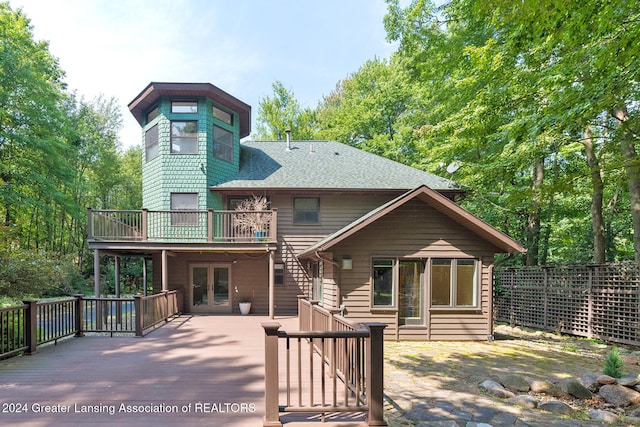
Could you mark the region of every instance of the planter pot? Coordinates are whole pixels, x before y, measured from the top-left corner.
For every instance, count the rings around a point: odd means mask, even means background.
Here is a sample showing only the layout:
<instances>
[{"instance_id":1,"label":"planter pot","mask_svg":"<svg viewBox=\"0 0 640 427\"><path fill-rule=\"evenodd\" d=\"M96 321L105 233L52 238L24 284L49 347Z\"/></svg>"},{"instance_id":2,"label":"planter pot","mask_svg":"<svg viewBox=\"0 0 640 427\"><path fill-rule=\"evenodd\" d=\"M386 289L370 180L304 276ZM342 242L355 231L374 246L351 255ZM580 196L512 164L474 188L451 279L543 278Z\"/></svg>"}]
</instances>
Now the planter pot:
<instances>
[{"instance_id":1,"label":"planter pot","mask_svg":"<svg viewBox=\"0 0 640 427\"><path fill-rule=\"evenodd\" d=\"M242 315L246 315L249 314L251 306L251 302L240 302L239 305L240 311Z\"/></svg>"}]
</instances>

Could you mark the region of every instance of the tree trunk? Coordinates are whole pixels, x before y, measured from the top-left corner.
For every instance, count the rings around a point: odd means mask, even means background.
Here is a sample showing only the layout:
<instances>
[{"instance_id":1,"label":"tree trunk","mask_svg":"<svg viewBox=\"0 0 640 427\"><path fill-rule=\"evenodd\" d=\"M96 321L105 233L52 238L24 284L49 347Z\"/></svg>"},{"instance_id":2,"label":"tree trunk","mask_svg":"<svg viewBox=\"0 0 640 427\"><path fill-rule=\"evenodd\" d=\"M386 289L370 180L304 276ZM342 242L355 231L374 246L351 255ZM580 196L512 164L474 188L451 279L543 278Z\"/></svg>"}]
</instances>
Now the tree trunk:
<instances>
[{"instance_id":1,"label":"tree trunk","mask_svg":"<svg viewBox=\"0 0 640 427\"><path fill-rule=\"evenodd\" d=\"M620 128L620 141L621 151L624 161L629 193L634 236L634 247L635 261L640 263L640 162L635 147L634 135L629 126L629 116L625 105L615 108L612 114L617 121Z\"/></svg>"},{"instance_id":2,"label":"tree trunk","mask_svg":"<svg viewBox=\"0 0 640 427\"><path fill-rule=\"evenodd\" d=\"M586 127L584 133L584 138L582 142L585 148L585 153L590 172L592 188L591 214L592 222L592 230L594 242L593 251L593 262L597 264L601 264L605 262L605 230L602 207L603 205L603 196L604 186L598 159L595 152L593 140L593 135L590 127Z\"/></svg>"},{"instance_id":3,"label":"tree trunk","mask_svg":"<svg viewBox=\"0 0 640 427\"><path fill-rule=\"evenodd\" d=\"M543 182L544 176L544 164L543 160L539 160L532 168L531 172L532 186L532 206L528 213L527 224L527 253L525 262L527 266L531 266L538 265L541 221L540 219L541 211L541 192L540 188Z\"/></svg>"}]
</instances>

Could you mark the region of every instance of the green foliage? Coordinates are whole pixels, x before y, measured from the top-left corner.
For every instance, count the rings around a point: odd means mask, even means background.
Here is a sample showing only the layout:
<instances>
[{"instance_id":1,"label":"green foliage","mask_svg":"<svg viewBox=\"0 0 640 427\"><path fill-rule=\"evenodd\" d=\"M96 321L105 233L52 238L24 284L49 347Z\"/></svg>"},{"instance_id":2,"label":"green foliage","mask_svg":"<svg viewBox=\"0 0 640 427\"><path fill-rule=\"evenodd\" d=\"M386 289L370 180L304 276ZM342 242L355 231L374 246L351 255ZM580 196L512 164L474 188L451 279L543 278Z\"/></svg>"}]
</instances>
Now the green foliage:
<instances>
[{"instance_id":1,"label":"green foliage","mask_svg":"<svg viewBox=\"0 0 640 427\"><path fill-rule=\"evenodd\" d=\"M75 264L82 265L87 258L86 232L87 208L139 209L141 205L141 147L131 148L125 155L120 151L118 133L122 121L117 100L99 97L90 102L76 99L74 94L65 93L64 73L59 67L57 61L49 52L47 42L35 42L28 18L19 10L13 11L6 2L1 2L0 8L0 211L3 215L2 222L13 227L12 242L28 254L40 253L53 259L73 258ZM16 266L4 267L7 271L15 271ZM39 293L45 288L37 287ZM10 244L3 241L0 245Z\"/></svg>"},{"instance_id":2,"label":"green foliage","mask_svg":"<svg viewBox=\"0 0 640 427\"><path fill-rule=\"evenodd\" d=\"M307 140L314 139L316 132L316 118L315 111L311 109L302 107L297 100L292 90L286 89L281 81L277 81L272 84L273 92L273 97L267 97L259 101L257 120L257 131L253 138L260 140L282 140L286 138L285 130L290 130L292 133L292 138L299 140Z\"/></svg>"},{"instance_id":3,"label":"green foliage","mask_svg":"<svg viewBox=\"0 0 640 427\"><path fill-rule=\"evenodd\" d=\"M624 364L620 356L619 350L615 347L613 347L607 356L604 363L603 373L614 378L619 378L623 376L623 372Z\"/></svg>"},{"instance_id":4,"label":"green foliage","mask_svg":"<svg viewBox=\"0 0 640 427\"><path fill-rule=\"evenodd\" d=\"M47 294L55 294L54 290L67 288L70 276L77 275L77 269L71 262L55 259L52 254L47 253L42 250L32 250L23 248L16 237L16 227L3 225L0 229L0 295L10 298L19 299L30 297L39 298Z\"/></svg>"},{"instance_id":5,"label":"green foliage","mask_svg":"<svg viewBox=\"0 0 640 427\"><path fill-rule=\"evenodd\" d=\"M414 0L402 7L399 0L386 0L389 5L385 23L389 39L400 44L391 62L401 64L414 96L399 117L403 127L414 131L403 133L403 144L416 147L416 166L443 176L452 161L462 165L452 178L474 191L464 202L465 207L522 242L528 249L526 264L589 262L594 256L595 231L591 227L600 208L603 218L607 260L638 257L640 245L640 217L640 160L631 146L638 143L640 59L631 47L640 36L640 5L636 2L558 2L519 3L500 1L489 4L479 0L454 0L437 9L429 0ZM593 163L587 164L587 127L592 135Z\"/></svg>"}]
</instances>

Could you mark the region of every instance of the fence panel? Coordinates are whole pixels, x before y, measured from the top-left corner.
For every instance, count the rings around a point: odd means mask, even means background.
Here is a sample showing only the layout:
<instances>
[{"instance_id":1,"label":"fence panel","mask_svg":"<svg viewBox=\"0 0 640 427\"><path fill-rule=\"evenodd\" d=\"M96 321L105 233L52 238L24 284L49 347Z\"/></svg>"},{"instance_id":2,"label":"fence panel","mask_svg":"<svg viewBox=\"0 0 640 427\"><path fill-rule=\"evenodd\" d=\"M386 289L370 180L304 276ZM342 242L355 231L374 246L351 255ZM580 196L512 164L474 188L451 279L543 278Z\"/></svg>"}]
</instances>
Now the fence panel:
<instances>
[{"instance_id":1,"label":"fence panel","mask_svg":"<svg viewBox=\"0 0 640 427\"><path fill-rule=\"evenodd\" d=\"M109 333L135 333L135 307L133 298L83 298L83 332Z\"/></svg>"},{"instance_id":2,"label":"fence panel","mask_svg":"<svg viewBox=\"0 0 640 427\"><path fill-rule=\"evenodd\" d=\"M36 332L37 338L37 344L41 344L57 340L75 334L78 330L78 326L76 320L77 299L68 299L68 300L41 302L37 304L37 328Z\"/></svg>"},{"instance_id":3,"label":"fence panel","mask_svg":"<svg viewBox=\"0 0 640 427\"><path fill-rule=\"evenodd\" d=\"M26 340L25 319L28 306L24 305L0 309L0 358L9 357L27 349L28 345Z\"/></svg>"},{"instance_id":4,"label":"fence panel","mask_svg":"<svg viewBox=\"0 0 640 427\"><path fill-rule=\"evenodd\" d=\"M494 297L495 320L526 326L587 337L596 337L609 341L635 345L640 345L640 267L635 263L619 263L603 265L524 267L512 267L495 270Z\"/></svg>"}]
</instances>

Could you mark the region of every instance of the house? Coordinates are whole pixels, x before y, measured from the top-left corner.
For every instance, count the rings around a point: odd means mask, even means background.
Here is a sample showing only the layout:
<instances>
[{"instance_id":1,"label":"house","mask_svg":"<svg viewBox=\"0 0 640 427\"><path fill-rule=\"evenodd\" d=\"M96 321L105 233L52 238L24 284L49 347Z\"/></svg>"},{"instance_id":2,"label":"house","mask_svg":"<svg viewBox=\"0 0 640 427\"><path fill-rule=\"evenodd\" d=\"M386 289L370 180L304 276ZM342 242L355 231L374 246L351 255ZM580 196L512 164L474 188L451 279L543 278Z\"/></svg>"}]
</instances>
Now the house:
<instances>
[{"instance_id":1,"label":"house","mask_svg":"<svg viewBox=\"0 0 640 427\"><path fill-rule=\"evenodd\" d=\"M192 313L239 313L239 302L251 302L251 313L274 315L296 314L298 295L318 301L323 307L341 309L344 315L357 321L381 321L387 323L386 336L396 339L485 339L492 334L492 271L495 253L522 253L524 247L454 203L464 192L448 180L334 141L298 141L288 135L286 141L240 141L250 134L250 106L209 83L160 83L152 82L128 106L142 128L144 145L143 174L143 208L139 211L89 211L89 245L93 250L96 269L101 256L136 256L152 261L153 291L182 290L184 311ZM101 288L96 274L96 292ZM247 200L261 203L248 206Z\"/></svg>"}]
</instances>

